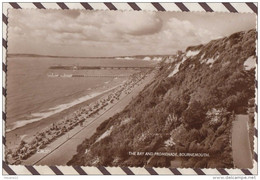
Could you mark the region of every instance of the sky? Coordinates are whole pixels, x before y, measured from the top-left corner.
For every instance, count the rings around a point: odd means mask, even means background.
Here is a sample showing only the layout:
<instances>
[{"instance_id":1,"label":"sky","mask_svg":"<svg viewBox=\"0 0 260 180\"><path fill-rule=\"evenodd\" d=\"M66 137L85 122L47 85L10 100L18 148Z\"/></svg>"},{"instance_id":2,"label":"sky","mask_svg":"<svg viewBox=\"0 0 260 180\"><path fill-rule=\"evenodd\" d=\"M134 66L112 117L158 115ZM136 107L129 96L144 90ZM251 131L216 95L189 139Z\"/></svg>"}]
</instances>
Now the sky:
<instances>
[{"instance_id":1,"label":"sky","mask_svg":"<svg viewBox=\"0 0 260 180\"><path fill-rule=\"evenodd\" d=\"M249 30L256 27L256 19L255 14L221 13L160 12L128 11L97 11L75 10L31 10L33 9L24 10L10 9L8 15L8 53L13 54L30 54L49 55L64 56L87 57L122 56L141 55L169 55L173 54L178 50L185 50L188 46L201 44L205 44L211 40L227 36L235 32Z\"/></svg>"}]
</instances>

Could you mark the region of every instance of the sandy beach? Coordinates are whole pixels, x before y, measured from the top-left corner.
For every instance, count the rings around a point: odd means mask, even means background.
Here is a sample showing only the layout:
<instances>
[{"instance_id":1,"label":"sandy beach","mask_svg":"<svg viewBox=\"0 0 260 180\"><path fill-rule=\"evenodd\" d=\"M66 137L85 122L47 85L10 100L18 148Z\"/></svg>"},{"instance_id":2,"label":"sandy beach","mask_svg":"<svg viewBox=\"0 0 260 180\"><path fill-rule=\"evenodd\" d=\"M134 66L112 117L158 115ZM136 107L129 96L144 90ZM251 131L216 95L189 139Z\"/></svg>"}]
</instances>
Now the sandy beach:
<instances>
[{"instance_id":1,"label":"sandy beach","mask_svg":"<svg viewBox=\"0 0 260 180\"><path fill-rule=\"evenodd\" d=\"M119 101L115 102L116 103L110 105L106 110L100 112L100 115L93 118L90 118L84 123L82 127L78 126L70 132L59 138L52 143L47 146L38 153L37 153L21 163L27 165L50 165L48 164L55 165L65 165L77 152L77 146L83 142L85 138L90 138L95 132L97 127L103 122L117 113L121 111L131 102L132 98L136 97L139 93L153 78L153 74L149 74L146 78L137 83L135 87L133 88L131 92L127 93L121 95ZM63 155L66 150L66 156Z\"/></svg>"},{"instance_id":2,"label":"sandy beach","mask_svg":"<svg viewBox=\"0 0 260 180\"><path fill-rule=\"evenodd\" d=\"M68 140L74 149L70 151L70 156L62 160L62 164L67 163L64 161L69 161L76 152L76 148L86 137L91 136L99 125L101 123L110 117L123 110L129 103L144 87L151 79L152 73L148 74L141 72L134 75L126 81L124 81L120 84L95 94L96 95L86 101L79 103L40 121L38 121L16 129L7 135L9 144L8 147L7 154L8 162L16 164L37 164L49 154L52 154L64 144L68 144ZM89 125L94 126L89 132ZM84 129L88 129L87 134ZM48 159L46 163L48 165Z\"/></svg>"},{"instance_id":3,"label":"sandy beach","mask_svg":"<svg viewBox=\"0 0 260 180\"><path fill-rule=\"evenodd\" d=\"M112 87L110 84L111 89L107 91L103 90L103 93L101 88L92 90L94 94L95 93L94 91L100 92L97 95L92 97L85 101L81 102L63 110L52 115L46 118L40 119L42 120L37 121L27 124L24 126L20 127L8 132L6 132L6 139L8 144L7 144L9 149L12 149L18 146L21 140L26 140L24 141L31 139L32 137L43 129L49 126L50 124L55 123L62 120L70 114L71 114L80 108L83 107L87 106L94 102L103 96L104 96L110 93L113 89L114 88L118 86L118 84L111 84L115 87Z\"/></svg>"}]
</instances>

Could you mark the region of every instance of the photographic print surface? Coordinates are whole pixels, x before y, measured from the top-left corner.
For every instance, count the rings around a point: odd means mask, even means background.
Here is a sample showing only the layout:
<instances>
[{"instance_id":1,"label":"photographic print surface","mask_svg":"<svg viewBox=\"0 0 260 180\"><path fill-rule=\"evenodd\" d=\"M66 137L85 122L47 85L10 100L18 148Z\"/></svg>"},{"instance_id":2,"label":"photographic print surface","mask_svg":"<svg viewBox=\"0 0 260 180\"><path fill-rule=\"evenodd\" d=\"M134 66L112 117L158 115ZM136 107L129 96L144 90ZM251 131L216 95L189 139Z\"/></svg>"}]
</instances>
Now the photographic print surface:
<instances>
[{"instance_id":1,"label":"photographic print surface","mask_svg":"<svg viewBox=\"0 0 260 180\"><path fill-rule=\"evenodd\" d=\"M10 9L8 13L7 90L6 143L5 158L7 163L13 165L42 165L115 166L185 168L253 168L255 93L256 54L256 14L158 12L134 11L102 11Z\"/></svg>"}]
</instances>

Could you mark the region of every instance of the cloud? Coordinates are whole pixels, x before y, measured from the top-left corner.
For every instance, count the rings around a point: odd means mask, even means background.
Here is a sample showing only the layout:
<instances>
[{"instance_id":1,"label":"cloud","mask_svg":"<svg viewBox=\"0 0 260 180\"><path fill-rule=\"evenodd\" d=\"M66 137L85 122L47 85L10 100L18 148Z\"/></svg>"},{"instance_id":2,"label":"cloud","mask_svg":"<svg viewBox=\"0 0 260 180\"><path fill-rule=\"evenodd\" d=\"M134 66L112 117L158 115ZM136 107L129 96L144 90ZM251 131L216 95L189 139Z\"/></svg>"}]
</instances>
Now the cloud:
<instances>
[{"instance_id":1,"label":"cloud","mask_svg":"<svg viewBox=\"0 0 260 180\"><path fill-rule=\"evenodd\" d=\"M162 27L163 23L161 19L158 17L157 17L155 13L139 12L141 13L133 13L129 11L127 11L118 16L117 15L113 23L114 28L115 28L124 33L132 35L147 35L156 33L160 31Z\"/></svg>"},{"instance_id":2,"label":"cloud","mask_svg":"<svg viewBox=\"0 0 260 180\"><path fill-rule=\"evenodd\" d=\"M229 22L223 21L223 15L216 14L209 16L206 14L186 13L184 14L172 12L163 13L155 12L133 11L94 11L72 10L24 10L9 10L8 19L8 42L9 52L16 52L16 51L29 53L33 50L40 54L43 48L45 53L64 55L76 55L81 52L78 56L94 56L144 54L172 54L177 50L186 48L187 46L205 43L211 40L239 30L247 29L255 24L255 19L248 15L225 15L224 17L228 18ZM62 46L64 50L59 50ZM240 23L243 19L243 25Z\"/></svg>"},{"instance_id":3,"label":"cloud","mask_svg":"<svg viewBox=\"0 0 260 180\"><path fill-rule=\"evenodd\" d=\"M81 12L77 10L62 10L62 12L61 13L57 11L56 10L57 14L61 14L62 17L65 16L75 19L81 14Z\"/></svg>"},{"instance_id":4,"label":"cloud","mask_svg":"<svg viewBox=\"0 0 260 180\"><path fill-rule=\"evenodd\" d=\"M157 35L157 37L153 37L153 40L159 42L157 41L161 42L160 44L160 48L170 49L170 47L173 49L185 49L187 46L199 44L207 42L212 39L213 39L218 36L212 32L211 32L206 29L198 27L200 26L192 22L187 20L180 20L174 17L169 19L165 22L164 28Z\"/></svg>"},{"instance_id":5,"label":"cloud","mask_svg":"<svg viewBox=\"0 0 260 180\"><path fill-rule=\"evenodd\" d=\"M166 33L171 36L170 33L171 32L175 33L171 35L178 39L175 40L182 41L202 41L210 35L208 31L199 27L198 24L196 27L192 22L185 20L179 20L175 18L170 18L172 19L169 19L166 25L166 28L165 33Z\"/></svg>"},{"instance_id":6,"label":"cloud","mask_svg":"<svg viewBox=\"0 0 260 180\"><path fill-rule=\"evenodd\" d=\"M163 22L157 14L153 12L130 12L114 11L110 12L104 11L80 11L74 10L70 11L52 10L45 11L39 10L25 10L21 11L12 11L10 21L14 24L19 26L21 33L25 33L29 39L32 36L37 39L37 34L41 39L43 35L49 37L44 40L49 40L50 43L60 43L66 42L68 35L67 33L78 34L74 37L80 37L82 41L107 41L105 42L121 41L128 42L127 35L136 36L142 36L154 34L159 32L163 26ZM43 34L39 36L39 31ZM13 34L18 35L15 31ZM74 40L81 41L77 38ZM12 33L12 27L10 31ZM55 40L51 40L52 37Z\"/></svg>"},{"instance_id":7,"label":"cloud","mask_svg":"<svg viewBox=\"0 0 260 180\"><path fill-rule=\"evenodd\" d=\"M126 41L128 40L124 37L128 35L137 36L142 36L152 34L159 32L163 24L161 18L157 17L155 13L133 12L122 12L120 11L107 13L106 11L99 11L101 12L92 13L86 12L88 13L83 13L78 17L77 22L78 23L84 24L82 33L85 35L86 39L100 41L116 41L114 40L122 41Z\"/></svg>"}]
</instances>

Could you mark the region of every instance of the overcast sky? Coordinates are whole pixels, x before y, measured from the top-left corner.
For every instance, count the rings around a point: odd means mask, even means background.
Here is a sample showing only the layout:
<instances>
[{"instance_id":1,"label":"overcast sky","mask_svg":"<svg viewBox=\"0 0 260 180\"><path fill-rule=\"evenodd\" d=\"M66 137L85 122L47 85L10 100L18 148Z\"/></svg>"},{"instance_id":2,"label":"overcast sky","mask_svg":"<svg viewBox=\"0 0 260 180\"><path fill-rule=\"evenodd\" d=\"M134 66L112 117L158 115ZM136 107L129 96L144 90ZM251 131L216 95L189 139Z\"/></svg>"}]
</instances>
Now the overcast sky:
<instances>
[{"instance_id":1,"label":"overcast sky","mask_svg":"<svg viewBox=\"0 0 260 180\"><path fill-rule=\"evenodd\" d=\"M191 13L169 12L151 12L129 11L124 12L120 11L93 11L71 10L15 10L11 9L8 15L8 53L23 53L47 55L72 56L109 56L132 55L174 54L178 50L182 50L191 45L195 45L207 42L211 40L229 35L235 32L248 30L256 27L256 20L254 14L220 13Z\"/></svg>"}]
</instances>

